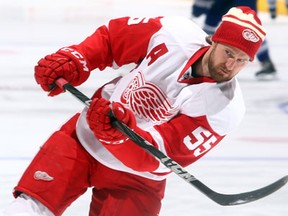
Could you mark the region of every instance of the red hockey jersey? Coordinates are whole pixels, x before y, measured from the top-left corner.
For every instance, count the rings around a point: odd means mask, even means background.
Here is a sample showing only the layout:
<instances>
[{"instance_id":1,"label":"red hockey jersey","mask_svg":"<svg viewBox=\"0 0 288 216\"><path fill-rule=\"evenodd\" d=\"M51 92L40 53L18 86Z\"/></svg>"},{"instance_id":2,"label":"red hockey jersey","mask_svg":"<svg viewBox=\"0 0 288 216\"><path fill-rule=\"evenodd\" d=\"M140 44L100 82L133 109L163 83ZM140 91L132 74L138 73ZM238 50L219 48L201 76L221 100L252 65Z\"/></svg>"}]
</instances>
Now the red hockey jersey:
<instances>
[{"instance_id":1,"label":"red hockey jersey","mask_svg":"<svg viewBox=\"0 0 288 216\"><path fill-rule=\"evenodd\" d=\"M205 39L207 35L194 23L189 19L177 17L135 18L126 17L111 20L107 26L101 26L90 36L74 47L86 57L90 71L96 68L103 70L107 67L112 67L116 69L126 64L135 63L136 67L126 75L105 85L98 92L101 96L113 101L118 101L134 112L138 127L147 132L153 139L153 145L184 167L196 161L218 144L224 136L233 130L239 124L243 117L245 109L240 88L236 78L227 82L217 83L207 77L197 78L192 76L191 65L210 48ZM96 159L108 167L155 180L163 180L171 171L138 146L125 144L109 145L100 143L89 128L86 119L87 108L85 108L78 121L77 128L77 135L84 148Z\"/></svg>"}]
</instances>

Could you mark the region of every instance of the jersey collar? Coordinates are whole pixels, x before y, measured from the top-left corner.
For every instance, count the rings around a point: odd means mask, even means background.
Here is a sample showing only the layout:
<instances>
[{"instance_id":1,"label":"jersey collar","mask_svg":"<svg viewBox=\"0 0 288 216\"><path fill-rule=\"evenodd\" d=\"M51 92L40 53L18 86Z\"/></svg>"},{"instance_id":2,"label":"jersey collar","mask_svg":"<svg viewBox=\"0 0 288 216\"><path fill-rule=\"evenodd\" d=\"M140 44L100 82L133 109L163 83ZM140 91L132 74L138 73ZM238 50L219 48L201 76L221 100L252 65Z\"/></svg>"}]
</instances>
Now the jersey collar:
<instances>
[{"instance_id":1,"label":"jersey collar","mask_svg":"<svg viewBox=\"0 0 288 216\"><path fill-rule=\"evenodd\" d=\"M197 84L205 82L209 82L211 83L216 82L216 81L209 77L193 77L185 79L183 79L184 74L193 64L195 62L202 56L206 53L210 46L205 46L200 49L190 58L185 66L181 72L178 78L178 82L182 83L193 84Z\"/></svg>"}]
</instances>

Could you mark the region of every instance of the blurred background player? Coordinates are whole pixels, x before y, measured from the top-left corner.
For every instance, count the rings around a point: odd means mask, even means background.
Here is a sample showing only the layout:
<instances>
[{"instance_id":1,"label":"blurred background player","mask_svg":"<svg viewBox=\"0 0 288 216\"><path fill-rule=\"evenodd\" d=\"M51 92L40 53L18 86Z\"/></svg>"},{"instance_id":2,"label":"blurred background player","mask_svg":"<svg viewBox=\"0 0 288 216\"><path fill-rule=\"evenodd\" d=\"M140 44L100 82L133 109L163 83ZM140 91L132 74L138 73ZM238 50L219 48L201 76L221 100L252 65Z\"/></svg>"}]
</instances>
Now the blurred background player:
<instances>
[{"instance_id":1,"label":"blurred background player","mask_svg":"<svg viewBox=\"0 0 288 216\"><path fill-rule=\"evenodd\" d=\"M278 1L274 0L267 0L267 1L269 8L270 15L272 19L275 19L277 16L277 11L276 2ZM285 5L286 3L287 15L288 13L288 0L286 0Z\"/></svg>"},{"instance_id":2,"label":"blurred background player","mask_svg":"<svg viewBox=\"0 0 288 216\"><path fill-rule=\"evenodd\" d=\"M195 0L195 1L192 6L192 14L194 17L198 17L204 14L206 15L210 9L212 5L214 2L214 0Z\"/></svg>"},{"instance_id":3,"label":"blurred background player","mask_svg":"<svg viewBox=\"0 0 288 216\"><path fill-rule=\"evenodd\" d=\"M272 19L275 19L277 15L276 12L276 0L269 0L267 1L268 3L270 15Z\"/></svg>"},{"instance_id":4,"label":"blurred background player","mask_svg":"<svg viewBox=\"0 0 288 216\"><path fill-rule=\"evenodd\" d=\"M203 28L206 33L210 35L213 35L221 20L221 18L231 7L243 5L248 6L256 11L257 11L257 0L196 0L192 6L192 17L199 17L202 15L206 15L204 22ZM270 80L276 78L276 69L270 57L268 45L266 40L265 40L259 50L257 54L257 58L261 65L261 69L255 73L256 78L260 80Z\"/></svg>"}]
</instances>

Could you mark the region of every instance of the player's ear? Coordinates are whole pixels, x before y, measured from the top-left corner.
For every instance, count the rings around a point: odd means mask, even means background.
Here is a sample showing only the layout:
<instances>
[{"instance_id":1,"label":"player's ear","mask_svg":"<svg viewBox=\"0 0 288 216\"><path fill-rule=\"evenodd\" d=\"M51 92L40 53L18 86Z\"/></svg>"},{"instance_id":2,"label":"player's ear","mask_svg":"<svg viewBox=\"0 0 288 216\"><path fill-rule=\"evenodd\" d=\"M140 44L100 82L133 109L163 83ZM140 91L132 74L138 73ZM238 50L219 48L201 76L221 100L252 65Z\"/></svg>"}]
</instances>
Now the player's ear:
<instances>
[{"instance_id":1,"label":"player's ear","mask_svg":"<svg viewBox=\"0 0 288 216\"><path fill-rule=\"evenodd\" d=\"M206 36L205 40L207 40L205 41L211 45L212 45L213 41L212 40L212 36L211 35L207 35L209 36Z\"/></svg>"}]
</instances>

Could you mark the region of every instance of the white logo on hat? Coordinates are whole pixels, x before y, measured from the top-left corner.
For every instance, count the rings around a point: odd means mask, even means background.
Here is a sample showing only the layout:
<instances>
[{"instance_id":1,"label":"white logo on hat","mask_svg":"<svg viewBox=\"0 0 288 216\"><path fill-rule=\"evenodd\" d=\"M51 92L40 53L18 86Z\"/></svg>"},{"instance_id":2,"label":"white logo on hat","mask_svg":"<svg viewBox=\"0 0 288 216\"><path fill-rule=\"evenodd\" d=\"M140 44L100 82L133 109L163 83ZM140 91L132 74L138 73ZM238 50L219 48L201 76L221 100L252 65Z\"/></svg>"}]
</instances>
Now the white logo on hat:
<instances>
[{"instance_id":1,"label":"white logo on hat","mask_svg":"<svg viewBox=\"0 0 288 216\"><path fill-rule=\"evenodd\" d=\"M246 40L256 43L260 40L256 33L253 31L249 29L244 29L242 33L242 35L244 38Z\"/></svg>"}]
</instances>

